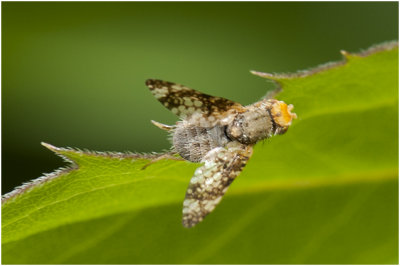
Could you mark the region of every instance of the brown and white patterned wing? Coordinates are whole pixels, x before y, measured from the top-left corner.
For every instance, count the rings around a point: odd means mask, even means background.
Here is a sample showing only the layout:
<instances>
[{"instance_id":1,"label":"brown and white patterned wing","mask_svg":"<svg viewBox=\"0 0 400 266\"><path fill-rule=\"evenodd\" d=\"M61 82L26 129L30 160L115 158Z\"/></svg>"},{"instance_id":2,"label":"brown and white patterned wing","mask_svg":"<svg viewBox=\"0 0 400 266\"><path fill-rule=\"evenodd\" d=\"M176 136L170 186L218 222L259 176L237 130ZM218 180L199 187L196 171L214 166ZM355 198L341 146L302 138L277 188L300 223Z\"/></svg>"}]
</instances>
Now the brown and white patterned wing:
<instances>
[{"instance_id":1,"label":"brown and white patterned wing","mask_svg":"<svg viewBox=\"0 0 400 266\"><path fill-rule=\"evenodd\" d=\"M182 222L185 227L192 227L201 221L208 214L213 211L216 206L220 201L230 185L233 181L241 172L243 168L252 154L252 146L242 144L235 141L229 143L225 148L219 147L210 151L203 159L204 165L198 168L195 172L188 187L183 205L183 217Z\"/></svg>"},{"instance_id":2,"label":"brown and white patterned wing","mask_svg":"<svg viewBox=\"0 0 400 266\"><path fill-rule=\"evenodd\" d=\"M240 104L224 98L211 96L189 88L179 84L153 79L147 79L146 84L152 93L164 106L183 119L188 120L194 120L194 124L198 119L200 126L212 126L217 124L226 123L223 119L230 115L230 114L243 111L244 107Z\"/></svg>"}]
</instances>

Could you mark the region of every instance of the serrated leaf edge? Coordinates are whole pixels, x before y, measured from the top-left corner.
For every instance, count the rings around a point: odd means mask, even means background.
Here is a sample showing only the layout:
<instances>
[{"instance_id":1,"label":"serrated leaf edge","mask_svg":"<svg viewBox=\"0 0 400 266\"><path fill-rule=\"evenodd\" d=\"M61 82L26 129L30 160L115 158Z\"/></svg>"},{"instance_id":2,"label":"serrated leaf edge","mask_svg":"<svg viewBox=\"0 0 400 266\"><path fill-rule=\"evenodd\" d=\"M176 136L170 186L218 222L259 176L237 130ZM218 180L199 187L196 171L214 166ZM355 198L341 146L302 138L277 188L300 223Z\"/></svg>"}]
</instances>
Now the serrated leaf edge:
<instances>
[{"instance_id":1,"label":"serrated leaf edge","mask_svg":"<svg viewBox=\"0 0 400 266\"><path fill-rule=\"evenodd\" d=\"M325 63L313 68L302 70L292 73L267 73L258 71L250 70L250 73L257 76L268 79L275 83L280 91L281 87L279 81L281 80L307 77L327 70L347 64L351 58L358 57L366 57L373 54L385 51L389 51L399 47L398 41L389 41L380 44L374 45L364 50L362 50L358 53L350 53L344 50L339 51L343 57L342 61L331 62Z\"/></svg>"},{"instance_id":2,"label":"serrated leaf edge","mask_svg":"<svg viewBox=\"0 0 400 266\"><path fill-rule=\"evenodd\" d=\"M173 156L171 151L166 151L162 153L143 153L121 152L108 152L92 151L87 149L71 148L70 147L64 148L60 148L44 142L41 142L41 145L52 151L57 155L63 159L63 161L69 164L68 166L62 167L59 168L50 173L43 173L43 175L37 178L24 183L21 185L15 188L10 192L3 195L1 199L2 205L6 203L20 195L46 183L60 176L68 173L71 171L79 169L79 164L72 159L68 157L68 154L76 154L92 156L98 156L111 158L124 159L135 159L156 160L161 157L169 154L169 155Z\"/></svg>"}]
</instances>

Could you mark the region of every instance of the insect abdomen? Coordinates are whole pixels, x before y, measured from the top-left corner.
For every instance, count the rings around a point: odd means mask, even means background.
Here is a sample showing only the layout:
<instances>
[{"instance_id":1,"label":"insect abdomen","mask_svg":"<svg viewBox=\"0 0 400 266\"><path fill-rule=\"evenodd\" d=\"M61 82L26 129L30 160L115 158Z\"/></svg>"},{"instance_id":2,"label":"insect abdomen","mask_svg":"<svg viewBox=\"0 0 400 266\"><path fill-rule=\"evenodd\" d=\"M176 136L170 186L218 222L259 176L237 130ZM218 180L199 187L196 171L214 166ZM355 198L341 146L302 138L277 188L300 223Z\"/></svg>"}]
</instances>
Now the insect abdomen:
<instances>
[{"instance_id":1,"label":"insect abdomen","mask_svg":"<svg viewBox=\"0 0 400 266\"><path fill-rule=\"evenodd\" d=\"M182 122L177 127L173 135L173 145L176 150L183 158L192 162L200 162L207 153L211 150L217 147L223 147L229 140L225 134L223 127L218 127L208 128L200 127L192 125Z\"/></svg>"}]
</instances>

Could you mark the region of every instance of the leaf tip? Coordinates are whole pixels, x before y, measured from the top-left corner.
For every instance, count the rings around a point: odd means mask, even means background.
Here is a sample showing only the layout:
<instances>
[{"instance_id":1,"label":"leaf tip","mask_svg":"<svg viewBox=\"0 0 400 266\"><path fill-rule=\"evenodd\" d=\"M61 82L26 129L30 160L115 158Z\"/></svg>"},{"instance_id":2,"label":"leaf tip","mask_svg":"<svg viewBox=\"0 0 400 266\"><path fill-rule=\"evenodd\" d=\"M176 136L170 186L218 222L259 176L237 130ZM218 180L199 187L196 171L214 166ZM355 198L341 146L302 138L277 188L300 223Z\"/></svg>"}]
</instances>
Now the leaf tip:
<instances>
[{"instance_id":1,"label":"leaf tip","mask_svg":"<svg viewBox=\"0 0 400 266\"><path fill-rule=\"evenodd\" d=\"M70 148L61 148L57 147L45 142L41 142L41 145L53 152L57 155L61 157L65 162L70 163L73 165L78 165L77 161L76 163L76 158L80 156L76 156L76 154L81 155L82 153L79 149L75 150Z\"/></svg>"},{"instance_id":2,"label":"leaf tip","mask_svg":"<svg viewBox=\"0 0 400 266\"><path fill-rule=\"evenodd\" d=\"M250 70L250 73L257 76L265 78L273 78L274 76L273 74L261 72L252 70Z\"/></svg>"},{"instance_id":3,"label":"leaf tip","mask_svg":"<svg viewBox=\"0 0 400 266\"><path fill-rule=\"evenodd\" d=\"M60 150L59 148L54 146L50 144L45 142L41 142L41 145L54 152L56 152Z\"/></svg>"},{"instance_id":4,"label":"leaf tip","mask_svg":"<svg viewBox=\"0 0 400 266\"><path fill-rule=\"evenodd\" d=\"M352 54L344 50L340 50L340 52L347 60L351 55Z\"/></svg>"}]
</instances>

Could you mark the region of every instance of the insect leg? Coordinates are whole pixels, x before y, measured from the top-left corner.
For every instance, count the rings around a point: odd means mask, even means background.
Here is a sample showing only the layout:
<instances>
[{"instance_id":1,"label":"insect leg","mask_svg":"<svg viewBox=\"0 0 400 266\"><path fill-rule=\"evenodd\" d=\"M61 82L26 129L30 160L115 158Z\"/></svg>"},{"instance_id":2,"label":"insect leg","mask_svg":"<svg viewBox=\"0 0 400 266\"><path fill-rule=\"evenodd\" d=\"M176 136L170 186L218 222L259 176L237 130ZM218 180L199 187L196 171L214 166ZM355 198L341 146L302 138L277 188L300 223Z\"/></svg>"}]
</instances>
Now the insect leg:
<instances>
[{"instance_id":1,"label":"insect leg","mask_svg":"<svg viewBox=\"0 0 400 266\"><path fill-rule=\"evenodd\" d=\"M156 126L163 130L168 131L175 129L175 126L171 126L163 124L153 120L150 121Z\"/></svg>"}]
</instances>

